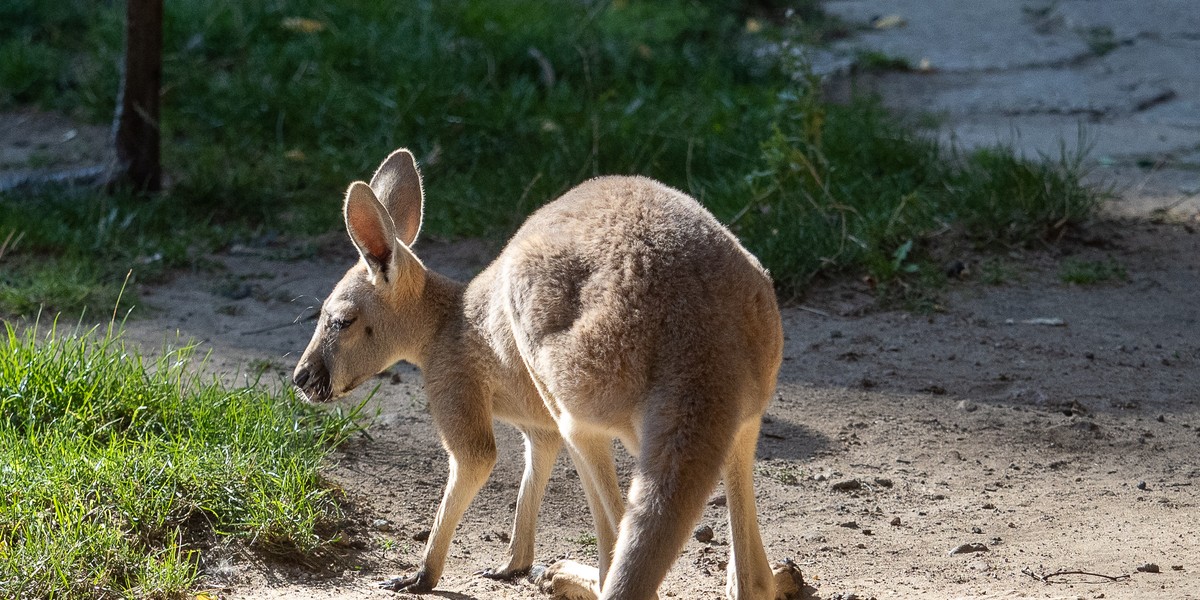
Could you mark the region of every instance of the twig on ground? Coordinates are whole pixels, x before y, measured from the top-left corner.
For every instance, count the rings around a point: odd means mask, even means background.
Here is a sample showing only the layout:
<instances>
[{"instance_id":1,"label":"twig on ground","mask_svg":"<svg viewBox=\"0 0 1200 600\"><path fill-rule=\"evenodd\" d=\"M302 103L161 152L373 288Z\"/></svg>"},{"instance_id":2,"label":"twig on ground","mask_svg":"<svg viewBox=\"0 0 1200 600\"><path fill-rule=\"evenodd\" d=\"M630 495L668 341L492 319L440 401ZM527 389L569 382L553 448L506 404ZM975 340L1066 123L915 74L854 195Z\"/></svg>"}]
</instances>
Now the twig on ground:
<instances>
[{"instance_id":1,"label":"twig on ground","mask_svg":"<svg viewBox=\"0 0 1200 600\"><path fill-rule=\"evenodd\" d=\"M1114 582L1126 580L1130 578L1130 574L1125 574L1113 576L1079 570L1062 570L1050 573L1039 575L1029 568L1024 568L1022 572L1037 580L1047 583L1069 583L1067 582L1051 581L1051 578L1060 576L1075 575L1094 577L1105 579Z\"/></svg>"}]
</instances>

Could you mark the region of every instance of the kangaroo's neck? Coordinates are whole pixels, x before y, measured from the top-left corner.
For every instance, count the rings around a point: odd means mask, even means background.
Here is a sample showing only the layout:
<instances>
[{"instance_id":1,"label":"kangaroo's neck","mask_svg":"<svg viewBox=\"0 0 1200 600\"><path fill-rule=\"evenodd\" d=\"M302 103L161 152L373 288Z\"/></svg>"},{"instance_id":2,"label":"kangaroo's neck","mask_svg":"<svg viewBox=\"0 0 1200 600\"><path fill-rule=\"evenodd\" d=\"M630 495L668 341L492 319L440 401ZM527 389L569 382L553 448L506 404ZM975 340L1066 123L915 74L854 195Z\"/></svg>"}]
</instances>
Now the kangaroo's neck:
<instances>
[{"instance_id":1,"label":"kangaroo's neck","mask_svg":"<svg viewBox=\"0 0 1200 600\"><path fill-rule=\"evenodd\" d=\"M420 331L413 332L417 340L414 356L409 360L424 371L433 364L440 362L439 357L447 352L447 345L462 337L463 321L463 298L466 285L431 270L425 273L425 280L421 295L421 300L418 304L424 314L419 326Z\"/></svg>"}]
</instances>

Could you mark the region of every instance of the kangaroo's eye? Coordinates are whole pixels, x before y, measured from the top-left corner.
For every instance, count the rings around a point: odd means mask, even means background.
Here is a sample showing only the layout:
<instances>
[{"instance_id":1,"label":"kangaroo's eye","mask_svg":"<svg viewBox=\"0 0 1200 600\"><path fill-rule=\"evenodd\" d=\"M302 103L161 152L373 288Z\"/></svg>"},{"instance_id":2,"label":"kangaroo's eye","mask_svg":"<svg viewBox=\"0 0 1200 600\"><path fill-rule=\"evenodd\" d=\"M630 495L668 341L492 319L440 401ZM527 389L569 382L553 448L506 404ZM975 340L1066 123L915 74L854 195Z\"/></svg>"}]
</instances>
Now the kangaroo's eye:
<instances>
[{"instance_id":1,"label":"kangaroo's eye","mask_svg":"<svg viewBox=\"0 0 1200 600\"><path fill-rule=\"evenodd\" d=\"M344 330L354 323L355 319L353 318L331 318L328 322L328 328L335 330Z\"/></svg>"}]
</instances>

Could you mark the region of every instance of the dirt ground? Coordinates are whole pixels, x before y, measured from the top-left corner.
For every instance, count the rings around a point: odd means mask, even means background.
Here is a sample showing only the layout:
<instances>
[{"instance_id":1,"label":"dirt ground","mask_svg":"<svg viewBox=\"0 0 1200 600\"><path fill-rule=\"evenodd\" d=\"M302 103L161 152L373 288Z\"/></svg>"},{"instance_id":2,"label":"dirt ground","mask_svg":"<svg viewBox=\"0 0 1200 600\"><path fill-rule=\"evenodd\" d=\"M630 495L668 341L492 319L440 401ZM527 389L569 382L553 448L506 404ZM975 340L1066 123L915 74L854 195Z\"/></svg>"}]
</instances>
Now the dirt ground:
<instances>
[{"instance_id":1,"label":"dirt ground","mask_svg":"<svg viewBox=\"0 0 1200 600\"><path fill-rule=\"evenodd\" d=\"M770 558L794 558L806 575L806 597L823 600L882 598L1200 598L1200 236L1198 79L1185 77L1200 28L1185 2L1162 2L1157 15L1127 2L983 3L841 0L826 5L850 19L899 16L904 23L846 42L846 53L862 47L933 64L930 72L883 74L870 82L892 106L940 111L949 137L969 146L1021 129L1015 147L1032 153L1071 136L1081 118L1099 135L1096 180L1115 185L1121 197L1105 208L1109 216L1060 246L968 263L966 277L949 282L939 310L929 315L875 310L865 287L854 281L825 282L785 310L786 360L759 447L758 504ZM400 364L379 378L370 436L352 440L326 469L330 481L345 490L352 518L346 555L300 566L233 549L216 549L201 567L213 595L226 599L408 598L375 589L376 581L415 570L423 544L412 539L430 526L446 475L446 461L426 412L417 370ZM252 243L213 257L218 269L180 275L169 283L147 288L126 335L149 350L191 338L211 353L211 367L231 378L252 377L263 369L285 381L313 329L305 318L355 258L345 237L331 234L308 259L283 259L294 250ZM499 428L500 462L457 532L438 596L465 599L541 599L529 581L493 582L472 573L498 564L506 545L523 460L517 433ZM0 115L0 190L31 172L96 164L106 128L81 127L53 115L24 112ZM591 521L577 477L562 455L541 512L536 559L545 564L565 555L594 561ZM722 599L729 537L722 507L710 505L701 522L714 530L712 542L689 541L660 592L668 598ZM417 251L431 267L467 279L498 251L488 242L418 243ZM1091 286L1064 284L1058 272L1065 258L1119 262L1129 279ZM1116 47L1101 57L1089 42L1106 27ZM987 550L952 555L951 550L973 542Z\"/></svg>"},{"instance_id":2,"label":"dirt ground","mask_svg":"<svg viewBox=\"0 0 1200 600\"><path fill-rule=\"evenodd\" d=\"M949 284L942 311L930 315L870 310L866 288L846 281L819 286L805 301L784 309L787 343L777 399L770 410L759 449L758 502L771 559L794 558L805 572L810 598L960 598L983 597L1200 598L1200 461L1200 302L1200 237L1190 225L1105 221L1056 250L1012 253L1002 261L1003 284L991 285L972 277ZM352 441L326 472L353 502L352 544L363 547L330 569L264 563L262 558L233 552L204 561L205 576L221 598L350 598L394 596L371 587L381 578L414 570L423 545L412 538L429 527L445 479L446 461L425 410L417 370L401 364L382 377L371 407L379 413L369 437ZM289 373L312 330L312 322L290 323L318 302L353 259L348 242L330 235L313 260L274 260L279 248L239 248L216 258L225 268L216 275L198 272L146 291L141 317L129 322L129 336L150 348L181 335L212 349L213 367L225 373ZM538 598L529 582L497 583L472 574L497 563L505 548L523 460L517 433L501 426L499 466L459 528L440 591L452 598ZM578 479L563 455L540 515L538 562L594 554L590 520ZM663 588L664 596L722 599L728 536L722 507L709 506L702 521L716 532L712 543L688 542ZM480 269L495 250L480 242L417 246L430 267L462 277ZM1082 287L1059 282L1058 268L1065 256L1091 260L1116 260L1127 269L1128 282ZM952 555L952 548L982 542L987 551ZM1049 583L1035 579L1065 569L1098 575L1052 576ZM1026 323L1032 319L1061 319L1062 325ZM856 490L838 491L847 480L860 482ZM1158 565L1157 574L1137 571L1147 563Z\"/></svg>"}]
</instances>

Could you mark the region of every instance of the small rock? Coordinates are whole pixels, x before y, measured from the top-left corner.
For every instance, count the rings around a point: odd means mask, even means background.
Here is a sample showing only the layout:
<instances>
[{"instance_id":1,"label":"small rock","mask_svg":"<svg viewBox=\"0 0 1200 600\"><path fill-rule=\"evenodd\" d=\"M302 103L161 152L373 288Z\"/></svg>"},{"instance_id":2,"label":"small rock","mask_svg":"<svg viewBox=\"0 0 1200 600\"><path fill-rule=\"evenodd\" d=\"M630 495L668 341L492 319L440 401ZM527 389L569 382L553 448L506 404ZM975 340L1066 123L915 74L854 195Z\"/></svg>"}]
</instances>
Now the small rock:
<instances>
[{"instance_id":1,"label":"small rock","mask_svg":"<svg viewBox=\"0 0 1200 600\"><path fill-rule=\"evenodd\" d=\"M982 534L982 529L979 527L973 527L971 532L974 534Z\"/></svg>"},{"instance_id":2,"label":"small rock","mask_svg":"<svg viewBox=\"0 0 1200 600\"><path fill-rule=\"evenodd\" d=\"M873 479L874 483L882 487L886 488L890 488L894 485L892 480L888 478L878 477Z\"/></svg>"},{"instance_id":3,"label":"small rock","mask_svg":"<svg viewBox=\"0 0 1200 600\"><path fill-rule=\"evenodd\" d=\"M1156 417L1156 421L1161 423L1166 421L1165 415L1160 414Z\"/></svg>"},{"instance_id":4,"label":"small rock","mask_svg":"<svg viewBox=\"0 0 1200 600\"><path fill-rule=\"evenodd\" d=\"M846 521L848 522L839 523L838 526L846 528L857 529L858 525L856 521Z\"/></svg>"},{"instance_id":5,"label":"small rock","mask_svg":"<svg viewBox=\"0 0 1200 600\"><path fill-rule=\"evenodd\" d=\"M1147 563L1140 566L1138 566L1136 570L1140 572L1151 573L1160 573L1160 568L1157 564L1153 563Z\"/></svg>"},{"instance_id":6,"label":"small rock","mask_svg":"<svg viewBox=\"0 0 1200 600\"><path fill-rule=\"evenodd\" d=\"M396 385L402 383L403 379L400 373L396 372L391 375L390 382L392 385Z\"/></svg>"},{"instance_id":7,"label":"small rock","mask_svg":"<svg viewBox=\"0 0 1200 600\"><path fill-rule=\"evenodd\" d=\"M527 580L531 583L537 584L541 583L543 576L548 569L548 565L538 564L534 564L530 569L527 575Z\"/></svg>"},{"instance_id":8,"label":"small rock","mask_svg":"<svg viewBox=\"0 0 1200 600\"><path fill-rule=\"evenodd\" d=\"M836 491L852 491L861 489L862 485L858 480L851 479L832 484L832 489Z\"/></svg>"},{"instance_id":9,"label":"small rock","mask_svg":"<svg viewBox=\"0 0 1200 600\"><path fill-rule=\"evenodd\" d=\"M900 517L896 516L890 521L890 525L893 526L897 526L897 527L902 525L902 521Z\"/></svg>"},{"instance_id":10,"label":"small rock","mask_svg":"<svg viewBox=\"0 0 1200 600\"><path fill-rule=\"evenodd\" d=\"M972 561L968 566L970 569L981 572L985 572L990 570L990 565L983 561Z\"/></svg>"},{"instance_id":11,"label":"small rock","mask_svg":"<svg viewBox=\"0 0 1200 600\"><path fill-rule=\"evenodd\" d=\"M371 527L376 530L385 532L392 530L392 524L386 519L376 519L371 522Z\"/></svg>"},{"instance_id":12,"label":"small rock","mask_svg":"<svg viewBox=\"0 0 1200 600\"><path fill-rule=\"evenodd\" d=\"M996 508L994 504L990 502L988 502L983 504L981 508L985 510L992 510Z\"/></svg>"},{"instance_id":13,"label":"small rock","mask_svg":"<svg viewBox=\"0 0 1200 600\"><path fill-rule=\"evenodd\" d=\"M427 529L415 533L412 537L413 540L419 542L423 542L427 541L431 533L431 531Z\"/></svg>"},{"instance_id":14,"label":"small rock","mask_svg":"<svg viewBox=\"0 0 1200 600\"><path fill-rule=\"evenodd\" d=\"M1185 566L1181 565L1173 565L1172 564L1171 569L1175 571L1183 571Z\"/></svg>"},{"instance_id":15,"label":"small rock","mask_svg":"<svg viewBox=\"0 0 1200 600\"><path fill-rule=\"evenodd\" d=\"M976 543L965 543L955 547L948 553L951 555L965 554L990 551L988 547L982 543L974 542Z\"/></svg>"},{"instance_id":16,"label":"small rock","mask_svg":"<svg viewBox=\"0 0 1200 600\"><path fill-rule=\"evenodd\" d=\"M803 533L801 538L807 542L814 543L824 543L828 540L826 537L818 532L814 531Z\"/></svg>"},{"instance_id":17,"label":"small rock","mask_svg":"<svg viewBox=\"0 0 1200 600\"><path fill-rule=\"evenodd\" d=\"M978 407L975 403L965 399L958 402L956 406L957 409L967 412L972 412L977 411Z\"/></svg>"},{"instance_id":18,"label":"small rock","mask_svg":"<svg viewBox=\"0 0 1200 600\"><path fill-rule=\"evenodd\" d=\"M1140 490L1147 490L1148 488L1147 484L1145 481L1141 481L1135 486Z\"/></svg>"},{"instance_id":19,"label":"small rock","mask_svg":"<svg viewBox=\"0 0 1200 600\"><path fill-rule=\"evenodd\" d=\"M701 525L694 530L693 537L698 541L702 543L709 543L714 537L714 533L712 528L707 525Z\"/></svg>"},{"instance_id":20,"label":"small rock","mask_svg":"<svg viewBox=\"0 0 1200 600\"><path fill-rule=\"evenodd\" d=\"M873 531L870 529L863 529L862 532L864 535L868 535L869 536L874 535Z\"/></svg>"},{"instance_id":21,"label":"small rock","mask_svg":"<svg viewBox=\"0 0 1200 600\"><path fill-rule=\"evenodd\" d=\"M708 505L717 507L721 507L726 506L727 502L727 498L725 494L717 494L709 498Z\"/></svg>"}]
</instances>

